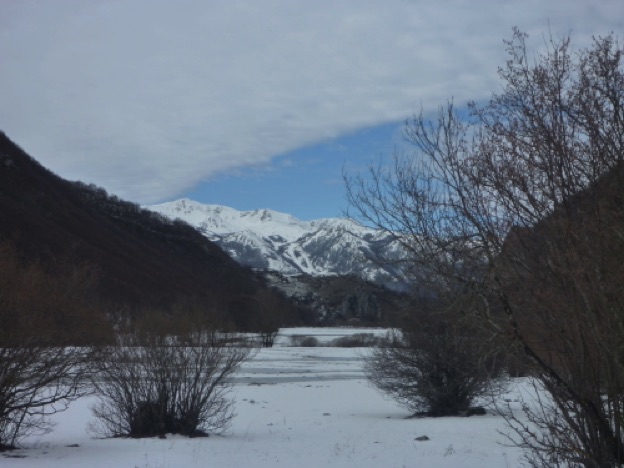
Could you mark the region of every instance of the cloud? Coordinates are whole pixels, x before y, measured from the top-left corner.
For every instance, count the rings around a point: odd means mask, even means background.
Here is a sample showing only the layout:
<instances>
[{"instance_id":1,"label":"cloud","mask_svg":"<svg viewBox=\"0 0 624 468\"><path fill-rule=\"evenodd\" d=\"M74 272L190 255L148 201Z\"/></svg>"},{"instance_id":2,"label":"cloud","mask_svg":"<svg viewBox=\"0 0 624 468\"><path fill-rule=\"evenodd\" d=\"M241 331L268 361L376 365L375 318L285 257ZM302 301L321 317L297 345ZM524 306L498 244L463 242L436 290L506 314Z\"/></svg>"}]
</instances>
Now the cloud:
<instances>
[{"instance_id":1,"label":"cloud","mask_svg":"<svg viewBox=\"0 0 624 468\"><path fill-rule=\"evenodd\" d=\"M433 2L397 0L322 0L311 2L284 0L235 0L224 2L200 0L57 0L53 2L24 1L0 3L0 128L48 167L64 177L97 183L116 194L145 204L171 198L214 174L264 164L284 153L367 127L402 120L421 107L432 108L452 96L457 103L487 97L498 85L496 68L505 59L502 39L510 36L512 25L530 33L537 46L549 26L556 35L572 32L575 45L588 43L591 34L621 30L624 9L619 0L568 1L563 9L559 0L503 1L486 0Z\"/></svg>"}]
</instances>

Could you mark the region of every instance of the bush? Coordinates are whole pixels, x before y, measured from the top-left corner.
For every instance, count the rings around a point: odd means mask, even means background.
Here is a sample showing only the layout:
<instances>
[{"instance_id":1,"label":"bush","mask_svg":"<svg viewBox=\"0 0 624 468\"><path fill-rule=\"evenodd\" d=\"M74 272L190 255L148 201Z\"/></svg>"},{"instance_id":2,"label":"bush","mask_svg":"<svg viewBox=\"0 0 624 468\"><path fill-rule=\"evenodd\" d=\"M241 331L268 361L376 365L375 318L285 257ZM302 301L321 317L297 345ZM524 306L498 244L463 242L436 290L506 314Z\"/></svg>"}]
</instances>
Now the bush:
<instances>
[{"instance_id":1,"label":"bush","mask_svg":"<svg viewBox=\"0 0 624 468\"><path fill-rule=\"evenodd\" d=\"M215 334L206 332L195 332L180 336L169 336L154 333L134 332L119 337L117 345L109 350L95 386L101 400L91 408L96 420L90 427L97 435L141 437L162 436L168 433L196 436L206 435L210 432L222 432L227 429L233 416L233 403L228 397L232 384L231 377L241 362L248 358L252 349L244 341L235 346L227 344L230 340L215 341Z\"/></svg>"},{"instance_id":2,"label":"bush","mask_svg":"<svg viewBox=\"0 0 624 468\"><path fill-rule=\"evenodd\" d=\"M365 359L365 370L367 377L372 384L417 415L437 417L468 414L476 398L488 395L493 391L502 389L503 380L498 378L503 371L488 359L490 353L480 332L444 310L419 311L414 320L403 326L401 330L389 332Z\"/></svg>"},{"instance_id":3,"label":"bush","mask_svg":"<svg viewBox=\"0 0 624 468\"><path fill-rule=\"evenodd\" d=\"M355 333L357 334L349 335L333 339L329 342L329 346L332 347L353 348L358 347L372 347L378 344L379 340L374 334L370 333Z\"/></svg>"},{"instance_id":4,"label":"bush","mask_svg":"<svg viewBox=\"0 0 624 468\"><path fill-rule=\"evenodd\" d=\"M52 427L46 416L64 410L70 402L89 391L88 384L91 362L97 355L97 347L91 346L97 341L106 339L106 333L110 328L101 315L97 314L93 306L85 301L85 293L92 280L90 270L69 265L64 269L59 268L56 274L48 273L39 263L23 261L13 246L0 241L0 348L0 451L16 447L23 436L48 433ZM57 259L59 265L65 259Z\"/></svg>"},{"instance_id":5,"label":"bush","mask_svg":"<svg viewBox=\"0 0 624 468\"><path fill-rule=\"evenodd\" d=\"M0 451L15 448L22 437L29 435L40 435L50 432L53 426L48 420L47 416L66 409L69 403L88 392L85 375L89 372L89 361L93 352L90 348L67 350L62 347L33 344L21 344L16 347L0 348Z\"/></svg>"},{"instance_id":6,"label":"bush","mask_svg":"<svg viewBox=\"0 0 624 468\"><path fill-rule=\"evenodd\" d=\"M289 338L291 348L292 347L316 347L320 345L319 341L316 337L303 335L291 335Z\"/></svg>"}]
</instances>

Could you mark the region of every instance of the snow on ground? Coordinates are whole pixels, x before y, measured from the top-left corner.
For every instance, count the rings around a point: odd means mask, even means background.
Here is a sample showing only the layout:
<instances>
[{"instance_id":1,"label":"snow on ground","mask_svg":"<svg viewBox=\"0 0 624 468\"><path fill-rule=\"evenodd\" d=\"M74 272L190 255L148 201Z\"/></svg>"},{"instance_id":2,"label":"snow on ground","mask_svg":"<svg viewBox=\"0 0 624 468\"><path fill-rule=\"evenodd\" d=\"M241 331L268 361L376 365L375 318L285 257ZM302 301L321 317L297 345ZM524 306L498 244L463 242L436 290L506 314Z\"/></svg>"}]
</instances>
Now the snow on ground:
<instances>
[{"instance_id":1,"label":"snow on ground","mask_svg":"<svg viewBox=\"0 0 624 468\"><path fill-rule=\"evenodd\" d=\"M89 407L95 397L84 398L72 404L69 410L55 416L56 430L46 436L24 440L25 448L0 455L0 466L8 468L67 467L93 468L108 467L166 468L193 467L385 467L462 467L495 468L520 466L521 454L519 449L506 446L504 437L498 432L507 430L502 417L491 414L473 417L406 419L409 413L371 388L364 377L361 366L364 348L294 348L279 346L260 350L252 360L244 364L237 375L234 392L237 414L227 435L191 439L175 436L164 439L93 439L85 430L91 418ZM341 329L289 329L285 334L319 335L320 339L358 332ZM418 442L415 438L427 435L430 440Z\"/></svg>"}]
</instances>

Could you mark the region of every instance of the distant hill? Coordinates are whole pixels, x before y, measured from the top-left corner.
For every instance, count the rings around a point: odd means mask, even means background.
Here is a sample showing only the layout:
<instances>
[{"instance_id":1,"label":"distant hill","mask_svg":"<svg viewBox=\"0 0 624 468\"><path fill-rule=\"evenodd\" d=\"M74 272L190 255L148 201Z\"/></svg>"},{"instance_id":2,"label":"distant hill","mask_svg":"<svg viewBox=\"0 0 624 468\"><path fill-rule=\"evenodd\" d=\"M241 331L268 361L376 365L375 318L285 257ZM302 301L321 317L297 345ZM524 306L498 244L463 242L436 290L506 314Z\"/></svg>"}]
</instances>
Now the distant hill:
<instances>
[{"instance_id":1,"label":"distant hill","mask_svg":"<svg viewBox=\"0 0 624 468\"><path fill-rule=\"evenodd\" d=\"M108 194L101 188L62 179L46 169L0 132L0 240L11 242L26 259L38 261L52 269L59 259L73 259L93 266L97 272L97 294L110 308L129 312L154 308L167 309L182 299L188 299L237 317L238 322L249 322L257 292L265 288L248 269L243 268L203 235L184 222L174 221Z\"/></svg>"}]
</instances>

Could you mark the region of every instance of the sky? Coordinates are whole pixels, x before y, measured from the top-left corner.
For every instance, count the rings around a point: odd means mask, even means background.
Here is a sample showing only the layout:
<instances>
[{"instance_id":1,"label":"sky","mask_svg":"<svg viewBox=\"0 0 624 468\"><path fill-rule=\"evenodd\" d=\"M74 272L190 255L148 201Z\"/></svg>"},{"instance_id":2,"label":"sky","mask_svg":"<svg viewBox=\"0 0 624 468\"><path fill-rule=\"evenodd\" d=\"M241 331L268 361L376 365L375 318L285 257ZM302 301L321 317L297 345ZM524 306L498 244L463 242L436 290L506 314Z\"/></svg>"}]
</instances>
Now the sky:
<instances>
[{"instance_id":1,"label":"sky","mask_svg":"<svg viewBox=\"0 0 624 468\"><path fill-rule=\"evenodd\" d=\"M66 179L93 183L122 198L145 205L187 197L204 203L225 205L241 210L272 208L305 220L342 215L347 207L342 172L354 173L406 146L401 134L405 120L422 109L426 114L452 98L460 108L470 100L482 101L501 88L496 69L506 61L503 39L510 39L514 25L530 35L529 44L536 52L544 45L544 35L571 35L575 48L590 45L592 35L624 34L624 1L618 0L313 0L0 0L0 129L45 166Z\"/></svg>"}]
</instances>

